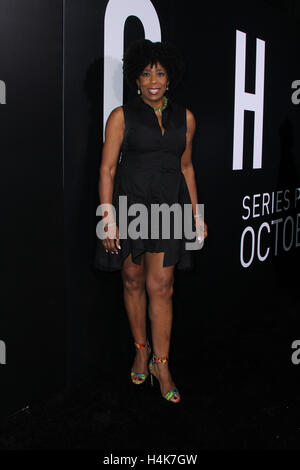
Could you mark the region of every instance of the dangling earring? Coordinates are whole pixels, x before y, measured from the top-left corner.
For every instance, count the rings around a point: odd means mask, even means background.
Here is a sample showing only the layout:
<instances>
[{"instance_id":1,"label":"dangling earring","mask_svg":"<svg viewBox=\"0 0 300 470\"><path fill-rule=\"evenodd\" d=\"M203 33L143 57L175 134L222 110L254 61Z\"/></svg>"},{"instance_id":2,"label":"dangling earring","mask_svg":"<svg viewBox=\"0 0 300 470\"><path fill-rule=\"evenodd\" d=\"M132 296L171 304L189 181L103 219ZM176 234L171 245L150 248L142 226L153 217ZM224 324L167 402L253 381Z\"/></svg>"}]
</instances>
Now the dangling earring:
<instances>
[{"instance_id":1,"label":"dangling earring","mask_svg":"<svg viewBox=\"0 0 300 470\"><path fill-rule=\"evenodd\" d=\"M166 91L170 90L169 89L168 86L167 84Z\"/></svg>"},{"instance_id":2,"label":"dangling earring","mask_svg":"<svg viewBox=\"0 0 300 470\"><path fill-rule=\"evenodd\" d=\"M139 89L138 88L137 93L140 95L141 94L141 90Z\"/></svg>"}]
</instances>

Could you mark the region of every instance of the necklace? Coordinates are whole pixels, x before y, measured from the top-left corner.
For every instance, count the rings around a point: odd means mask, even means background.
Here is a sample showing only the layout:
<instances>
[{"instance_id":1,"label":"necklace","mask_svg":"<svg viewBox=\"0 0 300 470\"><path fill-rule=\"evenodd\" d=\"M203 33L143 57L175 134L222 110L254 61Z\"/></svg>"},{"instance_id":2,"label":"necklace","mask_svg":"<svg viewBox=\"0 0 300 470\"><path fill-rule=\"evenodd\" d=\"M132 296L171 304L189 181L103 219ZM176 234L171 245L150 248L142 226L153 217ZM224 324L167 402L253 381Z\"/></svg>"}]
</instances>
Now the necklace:
<instances>
[{"instance_id":1,"label":"necklace","mask_svg":"<svg viewBox=\"0 0 300 470\"><path fill-rule=\"evenodd\" d=\"M168 99L165 95L163 98L163 104L160 106L153 106L153 108L155 111L158 110L160 115L162 115L162 111L167 107Z\"/></svg>"}]
</instances>

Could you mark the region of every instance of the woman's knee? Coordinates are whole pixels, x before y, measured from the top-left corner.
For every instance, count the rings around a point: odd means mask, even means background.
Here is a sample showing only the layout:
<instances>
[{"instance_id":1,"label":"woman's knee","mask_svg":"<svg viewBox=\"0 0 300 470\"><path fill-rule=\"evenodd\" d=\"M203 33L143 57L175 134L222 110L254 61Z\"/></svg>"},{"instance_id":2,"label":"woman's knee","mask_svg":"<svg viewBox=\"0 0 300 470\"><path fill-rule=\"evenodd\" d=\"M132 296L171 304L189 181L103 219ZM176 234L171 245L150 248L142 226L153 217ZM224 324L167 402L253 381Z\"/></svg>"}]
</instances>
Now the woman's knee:
<instances>
[{"instance_id":1,"label":"woman's knee","mask_svg":"<svg viewBox=\"0 0 300 470\"><path fill-rule=\"evenodd\" d=\"M146 281L146 286L149 297L159 297L167 299L168 298L172 297L173 291L173 276L157 276L153 278L149 277Z\"/></svg>"},{"instance_id":2,"label":"woman's knee","mask_svg":"<svg viewBox=\"0 0 300 470\"><path fill-rule=\"evenodd\" d=\"M124 270L122 274L123 284L124 288L128 293L132 293L142 291L145 287L145 278L144 273L142 269L131 269L127 270Z\"/></svg>"}]
</instances>

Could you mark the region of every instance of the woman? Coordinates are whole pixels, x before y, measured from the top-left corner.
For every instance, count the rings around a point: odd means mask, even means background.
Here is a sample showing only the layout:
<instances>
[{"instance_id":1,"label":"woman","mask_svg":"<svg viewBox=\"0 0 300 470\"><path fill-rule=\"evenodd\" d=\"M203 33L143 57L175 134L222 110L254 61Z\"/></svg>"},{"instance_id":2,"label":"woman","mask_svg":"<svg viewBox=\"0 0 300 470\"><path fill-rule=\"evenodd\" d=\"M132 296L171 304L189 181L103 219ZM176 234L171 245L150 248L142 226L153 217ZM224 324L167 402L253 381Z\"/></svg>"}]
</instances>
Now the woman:
<instances>
[{"instance_id":1,"label":"woman","mask_svg":"<svg viewBox=\"0 0 300 470\"><path fill-rule=\"evenodd\" d=\"M172 321L172 300L174 268L191 269L191 253L186 250L184 236L179 239L172 234L168 239L164 239L160 230L158 238L132 237L121 239L117 222L120 214L119 196L126 196L128 207L139 202L149 209L147 221L153 224L150 215L152 204L191 204L195 220L193 225L199 235L199 215L197 211L197 193L193 166L191 158L192 142L195 130L195 119L192 112L166 98L166 92L175 86L182 76L183 64L180 53L170 44L139 40L132 44L124 55L124 78L137 92L136 98L128 103L113 110L107 120L100 172L99 187L100 203L106 204L105 225L106 238L98 243L94 267L109 271L121 269L124 291L124 301L136 349L136 354L131 372L132 383L141 384L146 380L150 372L153 385L153 374L159 382L162 397L177 404L181 399L179 391L175 385L168 366L168 359ZM151 326L153 354L148 366L151 350L146 331L146 290L149 297L149 315ZM109 208L112 203L116 211L116 216ZM207 227L204 223L204 239L207 235Z\"/></svg>"}]
</instances>

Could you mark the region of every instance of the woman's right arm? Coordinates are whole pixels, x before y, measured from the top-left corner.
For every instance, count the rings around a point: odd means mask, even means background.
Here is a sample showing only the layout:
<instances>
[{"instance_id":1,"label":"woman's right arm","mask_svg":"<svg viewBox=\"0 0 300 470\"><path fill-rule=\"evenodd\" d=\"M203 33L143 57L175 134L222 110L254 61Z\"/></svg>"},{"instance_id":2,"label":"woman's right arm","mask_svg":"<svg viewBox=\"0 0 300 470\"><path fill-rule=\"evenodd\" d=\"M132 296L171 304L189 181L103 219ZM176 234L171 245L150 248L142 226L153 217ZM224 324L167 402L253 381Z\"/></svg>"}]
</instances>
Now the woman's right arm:
<instances>
[{"instance_id":1,"label":"woman's right arm","mask_svg":"<svg viewBox=\"0 0 300 470\"><path fill-rule=\"evenodd\" d=\"M101 163L99 173L99 196L101 204L112 204L113 191L114 185L114 179L118 162L119 155L124 133L124 116L123 109L121 106L114 109L111 113L107 121L105 131L105 140L103 146ZM107 237L103 242L105 249L111 252L118 253L115 240ZM113 214L104 213L104 216L108 215L107 220L111 223L114 221ZM118 235L117 236L117 244L119 244Z\"/></svg>"}]
</instances>

